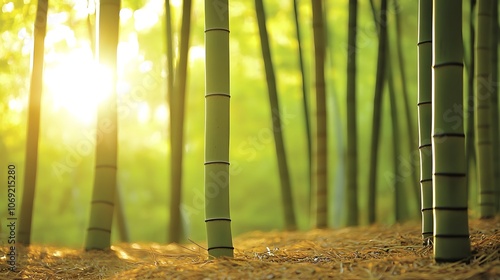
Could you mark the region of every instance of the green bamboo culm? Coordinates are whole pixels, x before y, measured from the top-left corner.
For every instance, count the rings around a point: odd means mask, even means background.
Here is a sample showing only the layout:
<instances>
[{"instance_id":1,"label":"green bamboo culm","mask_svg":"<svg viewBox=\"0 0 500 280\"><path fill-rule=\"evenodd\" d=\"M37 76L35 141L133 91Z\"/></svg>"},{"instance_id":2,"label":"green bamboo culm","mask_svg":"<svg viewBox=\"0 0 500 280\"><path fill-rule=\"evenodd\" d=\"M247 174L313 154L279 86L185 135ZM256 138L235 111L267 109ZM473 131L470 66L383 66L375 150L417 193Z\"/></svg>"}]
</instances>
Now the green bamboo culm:
<instances>
[{"instance_id":1,"label":"green bamboo culm","mask_svg":"<svg viewBox=\"0 0 500 280\"><path fill-rule=\"evenodd\" d=\"M37 12L34 27L34 40L31 78L30 85L30 89L27 133L25 161L24 184L20 214L18 234L18 242L28 246L31 241L31 229L37 172L38 160L38 144L40 124L40 110L42 94L43 69L44 59L44 41L46 33L48 4L48 0L39 0L37 6Z\"/></svg>"},{"instance_id":2,"label":"green bamboo culm","mask_svg":"<svg viewBox=\"0 0 500 280\"><path fill-rule=\"evenodd\" d=\"M188 67L188 59L191 15L191 0L185 0L183 3L182 20L179 47L179 61L176 70L173 87L173 91L169 93L170 123L171 152L170 179L170 211L169 242L180 242L182 235L181 210L182 192L182 176L184 136L184 123L186 91L186 86Z\"/></svg>"},{"instance_id":3,"label":"green bamboo culm","mask_svg":"<svg viewBox=\"0 0 500 280\"><path fill-rule=\"evenodd\" d=\"M313 22L314 44L315 55L316 99L316 126L315 137L313 171L313 186L315 191L313 207L314 225L317 228L326 228L328 224L327 185L328 180L327 175L327 125L326 120L327 116L326 107L325 70L325 48L323 10L322 1L312 0Z\"/></svg>"},{"instance_id":4,"label":"green bamboo culm","mask_svg":"<svg viewBox=\"0 0 500 280\"><path fill-rule=\"evenodd\" d=\"M422 226L422 239L424 245L430 244L433 234L432 185L432 150L431 135L432 113L432 17L432 0L420 0L418 8L418 42L417 46L418 50L418 101L419 135L420 173L421 202Z\"/></svg>"},{"instance_id":5,"label":"green bamboo culm","mask_svg":"<svg viewBox=\"0 0 500 280\"><path fill-rule=\"evenodd\" d=\"M370 153L370 166L368 184L368 223L371 224L375 223L377 206L376 205L377 179L378 170L377 167L381 126L381 115L383 95L383 90L385 78L387 34L387 0L382 0L381 3L380 15L376 16L374 5L372 5L372 11L376 24L378 21L378 29L379 37L377 63L377 68L373 110L372 127L372 135Z\"/></svg>"},{"instance_id":6,"label":"green bamboo culm","mask_svg":"<svg viewBox=\"0 0 500 280\"><path fill-rule=\"evenodd\" d=\"M117 111L116 88L116 72L117 50L119 30L119 22L120 0L101 0L99 5L97 26L98 30L97 42L98 46L97 56L102 73L103 80L100 88L103 99L99 105L97 118L96 149L94 184L91 204L90 219L85 242L85 250L97 249L101 250L109 248L111 243L111 232L116 186L117 160Z\"/></svg>"},{"instance_id":7,"label":"green bamboo culm","mask_svg":"<svg viewBox=\"0 0 500 280\"><path fill-rule=\"evenodd\" d=\"M450 121L449 112L453 112L454 106L463 107L463 56L462 33L462 4L454 0L441 0L433 2L433 36L432 40L433 52L433 77L432 110L433 188L433 202L434 224L433 230L434 250L434 257L437 262L447 262L463 260L471 257L467 210L467 188L465 146L465 137L463 129L463 118L457 117Z\"/></svg>"},{"instance_id":8,"label":"green bamboo culm","mask_svg":"<svg viewBox=\"0 0 500 280\"><path fill-rule=\"evenodd\" d=\"M405 115L406 127L408 135L407 139L408 141L408 155L411 156L414 152L416 147L415 145L416 141L415 132L415 124L413 120L413 110L410 109L410 100L406 72L406 65L405 61L402 40L403 42L402 21L403 13L400 8L400 4L398 0L393 0L393 11L395 18L396 40L396 47L398 66L400 75L403 101ZM406 196L408 201L404 204L409 208L415 201L415 206L418 206L420 200L419 191L420 188L418 182L416 165L411 165L410 173L410 187L411 191L408 191ZM416 212L412 211L408 213L408 218L413 217L417 217L412 214ZM411 202L409 197L413 198ZM411 206L412 210L413 210L413 206Z\"/></svg>"},{"instance_id":9,"label":"green bamboo culm","mask_svg":"<svg viewBox=\"0 0 500 280\"><path fill-rule=\"evenodd\" d=\"M206 55L205 104L205 206L207 239L209 255L213 257L233 257L233 250L231 228L229 196L229 144L230 110L229 41L229 13L228 0L205 0L205 49Z\"/></svg>"},{"instance_id":10,"label":"green bamboo culm","mask_svg":"<svg viewBox=\"0 0 500 280\"><path fill-rule=\"evenodd\" d=\"M269 97L273 129L273 133L276 151L281 187L282 202L284 215L285 226L287 230L297 230L290 176L286 154L280 112L279 102L275 75L270 46L269 45L269 38L266 25L266 18L264 5L262 0L255 0L256 13L264 63Z\"/></svg>"},{"instance_id":11,"label":"green bamboo culm","mask_svg":"<svg viewBox=\"0 0 500 280\"><path fill-rule=\"evenodd\" d=\"M499 119L498 96L499 91L498 88L499 84L498 73L498 26L494 23L498 23L498 0L494 0L492 10L492 23L493 21L492 29L491 44L492 48L491 57L491 71L493 92L491 105L493 109L492 111L493 135L492 139L494 151L493 152L495 189L496 197L496 208L497 214L500 213L500 134Z\"/></svg>"},{"instance_id":12,"label":"green bamboo culm","mask_svg":"<svg viewBox=\"0 0 500 280\"><path fill-rule=\"evenodd\" d=\"M358 0L350 0L349 5L348 36L347 63L347 93L346 97L347 109L347 189L346 193L348 206L346 225L349 226L354 226L358 225L359 218L358 209L358 165L357 134L356 101L356 51L357 20Z\"/></svg>"},{"instance_id":13,"label":"green bamboo culm","mask_svg":"<svg viewBox=\"0 0 500 280\"><path fill-rule=\"evenodd\" d=\"M307 163L308 198L307 200L309 203L311 202L312 192L311 179L312 181L312 147L311 128L309 100L309 90L305 68L304 63L305 65L302 47L301 31L299 21L299 9L298 5L297 0L293 0L294 12L294 20L296 29L297 41L297 47L299 62L299 66L301 78L302 86L302 94L305 130L306 131L307 155L308 162ZM309 204L307 209L311 210L311 205Z\"/></svg>"},{"instance_id":14,"label":"green bamboo culm","mask_svg":"<svg viewBox=\"0 0 500 280\"><path fill-rule=\"evenodd\" d=\"M475 86L475 125L477 134L476 137L477 173L479 190L479 196L480 218L490 218L494 216L495 212L494 178L493 161L491 102L493 91L491 80L491 39L492 17L492 0L477 0L477 26L475 50L476 57L475 64L476 73Z\"/></svg>"}]
</instances>

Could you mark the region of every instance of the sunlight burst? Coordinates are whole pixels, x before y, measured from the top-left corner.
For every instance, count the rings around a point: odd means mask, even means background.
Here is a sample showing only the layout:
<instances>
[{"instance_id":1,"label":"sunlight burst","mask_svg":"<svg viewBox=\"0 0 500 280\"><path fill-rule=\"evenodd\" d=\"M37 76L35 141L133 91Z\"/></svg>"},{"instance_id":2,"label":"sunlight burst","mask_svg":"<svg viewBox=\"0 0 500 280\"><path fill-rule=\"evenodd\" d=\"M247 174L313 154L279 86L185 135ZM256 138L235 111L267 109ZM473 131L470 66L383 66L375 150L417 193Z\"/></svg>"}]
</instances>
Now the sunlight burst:
<instances>
[{"instance_id":1,"label":"sunlight burst","mask_svg":"<svg viewBox=\"0 0 500 280\"><path fill-rule=\"evenodd\" d=\"M89 53L81 49L77 49L68 54L60 54L56 62L47 69L44 79L47 86L48 95L55 110L65 110L81 122L85 124L90 124L96 117L97 106L111 90L112 75L111 70L97 64Z\"/></svg>"}]
</instances>

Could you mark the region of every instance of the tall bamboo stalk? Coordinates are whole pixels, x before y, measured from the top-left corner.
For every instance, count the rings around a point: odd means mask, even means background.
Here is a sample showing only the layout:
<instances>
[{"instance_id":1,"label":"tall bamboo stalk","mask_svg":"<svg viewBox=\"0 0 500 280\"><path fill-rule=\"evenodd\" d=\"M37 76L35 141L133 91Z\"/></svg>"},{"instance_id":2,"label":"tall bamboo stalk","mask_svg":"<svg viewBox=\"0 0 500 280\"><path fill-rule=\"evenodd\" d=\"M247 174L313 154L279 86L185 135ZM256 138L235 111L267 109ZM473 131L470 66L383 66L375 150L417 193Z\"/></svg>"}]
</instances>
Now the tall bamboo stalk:
<instances>
[{"instance_id":1,"label":"tall bamboo stalk","mask_svg":"<svg viewBox=\"0 0 500 280\"><path fill-rule=\"evenodd\" d=\"M94 184L91 204L90 219L85 244L85 250L98 249L105 249L110 247L111 241L111 232L116 186L117 160L117 117L116 72L117 50L119 30L119 22L120 0L101 0L99 7L97 45L98 43L98 60L103 72L103 79L107 79L101 85L101 92L103 99L99 105L97 119L97 131L101 132L96 141L96 150Z\"/></svg>"},{"instance_id":2,"label":"tall bamboo stalk","mask_svg":"<svg viewBox=\"0 0 500 280\"><path fill-rule=\"evenodd\" d=\"M312 0L313 23L315 63L316 111L316 122L315 141L313 157L314 157L313 168L313 184L315 191L315 200L313 205L314 225L318 228L323 228L327 227L327 181L327 127L326 120L327 116L326 105L325 80L325 52L324 27L323 12L322 1Z\"/></svg>"},{"instance_id":3,"label":"tall bamboo stalk","mask_svg":"<svg viewBox=\"0 0 500 280\"><path fill-rule=\"evenodd\" d=\"M37 6L37 12L34 27L34 38L32 68L30 88L29 104L27 130L27 136L25 162L24 187L22 196L20 214L18 236L18 242L26 245L30 245L31 237L31 228L36 181L37 177L38 155L38 144L40 124L40 112L42 92L44 55L44 42L46 31L48 4L48 0L39 0Z\"/></svg>"},{"instance_id":4,"label":"tall bamboo stalk","mask_svg":"<svg viewBox=\"0 0 500 280\"><path fill-rule=\"evenodd\" d=\"M394 174L396 174L392 187L394 188L394 215L396 223L402 222L406 217L406 207L408 204L406 200L405 195L401 180L396 176L401 173L398 158L401 150L400 139L401 136L399 127L395 85L392 71L389 44L387 46L387 80L389 92L390 111L392 126L393 162Z\"/></svg>"},{"instance_id":5,"label":"tall bamboo stalk","mask_svg":"<svg viewBox=\"0 0 500 280\"><path fill-rule=\"evenodd\" d=\"M356 46L358 2L357 0L351 0L349 3L348 41L347 58L347 142L347 203L347 217L346 226L353 226L358 225L359 214L358 213L358 162L357 139L356 95Z\"/></svg>"},{"instance_id":6,"label":"tall bamboo stalk","mask_svg":"<svg viewBox=\"0 0 500 280\"><path fill-rule=\"evenodd\" d=\"M302 43L300 26L299 21L299 9L298 5L297 0L293 0L294 10L294 15L296 31L298 51L299 63L299 67L301 76L302 84L302 91L303 107L304 117L306 136L307 150L308 162L307 167L309 196L307 200L310 204L312 193L311 181L312 161L312 146L311 127L309 103L309 90L306 73L304 65L304 61L302 47Z\"/></svg>"},{"instance_id":7,"label":"tall bamboo stalk","mask_svg":"<svg viewBox=\"0 0 500 280\"><path fill-rule=\"evenodd\" d=\"M191 0L184 0L183 5L182 20L179 49L179 62L176 68L173 91L170 95L170 125L171 131L170 135L171 141L171 177L170 215L169 242L180 242L182 233L182 228L180 207L182 199L182 174L184 143L183 139L184 133L184 118L187 72L191 16Z\"/></svg>"},{"instance_id":8,"label":"tall bamboo stalk","mask_svg":"<svg viewBox=\"0 0 500 280\"><path fill-rule=\"evenodd\" d=\"M408 141L408 154L411 155L415 149L415 140L416 140L414 128L414 123L412 115L412 110L410 110L410 106L408 86L406 76L406 70L402 44L402 37L401 10L399 10L399 0L394 0L394 6L396 10L394 12L395 16L396 38L396 48L398 64L398 67L401 79L402 93L405 115L406 127L408 135L407 139ZM419 188L417 176L417 170L412 163L410 166L410 175L411 181L410 185L414 200L418 206L419 198ZM406 197L410 197L409 193Z\"/></svg>"},{"instance_id":9,"label":"tall bamboo stalk","mask_svg":"<svg viewBox=\"0 0 500 280\"><path fill-rule=\"evenodd\" d=\"M212 257L233 256L229 196L229 155L230 101L229 56L229 13L228 0L205 0L205 49L206 53L205 106L205 201L207 240L209 253Z\"/></svg>"},{"instance_id":10,"label":"tall bamboo stalk","mask_svg":"<svg viewBox=\"0 0 500 280\"><path fill-rule=\"evenodd\" d=\"M419 135L420 174L422 225L422 240L425 245L429 244L433 235L432 188L432 145L431 136L432 114L432 0L419 0L418 17L419 17L418 26L418 99Z\"/></svg>"},{"instance_id":11,"label":"tall bamboo stalk","mask_svg":"<svg viewBox=\"0 0 500 280\"><path fill-rule=\"evenodd\" d=\"M479 191L480 218L490 218L494 216L495 212L494 180L493 161L492 132L491 101L493 93L493 89L491 83L491 54L492 0L478 0L477 13L477 26L475 50L476 58L476 71L475 88L476 92L475 99L475 125L477 133L476 137L477 171Z\"/></svg>"},{"instance_id":12,"label":"tall bamboo stalk","mask_svg":"<svg viewBox=\"0 0 500 280\"><path fill-rule=\"evenodd\" d=\"M264 63L268 90L273 128L273 132L281 184L282 203L284 210L285 226L287 230L294 230L297 228L294 208L292 191L288 166L283 136L283 129L281 124L280 109L276 81L269 42L266 24L266 18L264 6L262 0L255 0L256 12Z\"/></svg>"},{"instance_id":13,"label":"tall bamboo stalk","mask_svg":"<svg viewBox=\"0 0 500 280\"><path fill-rule=\"evenodd\" d=\"M470 255L470 246L467 211L467 191L465 145L465 136L463 130L463 119L459 117L452 122L444 116L453 111L454 106L463 107L463 58L462 35L462 3L458 3L454 0L433 1L433 72L432 117L433 179L434 238L434 259L439 262L446 262L467 259Z\"/></svg>"},{"instance_id":14,"label":"tall bamboo stalk","mask_svg":"<svg viewBox=\"0 0 500 280\"><path fill-rule=\"evenodd\" d=\"M387 33L387 0L382 0L381 5L380 14L378 18L379 34L378 54L377 63L376 83L375 88L372 124L372 138L370 152L370 166L368 184L368 223L373 224L376 218L376 206L377 172L378 163L377 165L379 146L379 138L381 126L381 111L382 103L383 87L385 80L386 55Z\"/></svg>"},{"instance_id":15,"label":"tall bamboo stalk","mask_svg":"<svg viewBox=\"0 0 500 280\"><path fill-rule=\"evenodd\" d=\"M491 101L492 123L492 141L493 151L494 187L494 191L496 194L496 210L498 214L500 210L500 136L498 98L498 87L499 83L498 74L498 0L493 0L492 13L491 46L491 80L492 90Z\"/></svg>"},{"instance_id":16,"label":"tall bamboo stalk","mask_svg":"<svg viewBox=\"0 0 500 280\"><path fill-rule=\"evenodd\" d=\"M468 181L468 189L471 194L476 189L473 187L477 185L475 178L472 176L476 166L475 137L475 126L474 128L475 119L474 115L475 109L474 93L475 59L475 53L474 49L475 43L475 14L476 0L471 0L469 12L470 19L469 24L469 43L468 47L469 51L468 76L467 100L466 119L466 153Z\"/></svg>"}]
</instances>

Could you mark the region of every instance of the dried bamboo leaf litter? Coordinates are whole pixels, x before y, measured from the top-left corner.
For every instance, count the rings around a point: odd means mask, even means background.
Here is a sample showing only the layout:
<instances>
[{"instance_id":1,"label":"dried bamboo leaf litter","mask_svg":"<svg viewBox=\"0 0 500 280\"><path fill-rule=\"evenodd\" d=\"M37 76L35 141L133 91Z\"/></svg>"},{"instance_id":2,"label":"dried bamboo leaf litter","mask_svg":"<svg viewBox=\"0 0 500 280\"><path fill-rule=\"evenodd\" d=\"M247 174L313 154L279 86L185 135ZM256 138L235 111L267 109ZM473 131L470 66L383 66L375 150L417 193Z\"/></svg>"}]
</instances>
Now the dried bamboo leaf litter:
<instances>
[{"instance_id":1,"label":"dried bamboo leaf litter","mask_svg":"<svg viewBox=\"0 0 500 280\"><path fill-rule=\"evenodd\" d=\"M17 262L18 272L10 272L6 263L6 247L0 247L0 279L258 279L500 279L500 217L490 220L470 220L470 229L473 256L469 263L454 263L436 264L433 259L431 247L421 247L420 225L415 223L390 226L376 226L330 230L313 230L306 232L253 232L242 235L234 239L235 249L235 259L208 259L207 252L194 244L182 245L172 244L164 245L147 243L117 244L107 251L94 251L86 252L82 250L33 245L29 248L18 248L19 254Z\"/></svg>"}]
</instances>

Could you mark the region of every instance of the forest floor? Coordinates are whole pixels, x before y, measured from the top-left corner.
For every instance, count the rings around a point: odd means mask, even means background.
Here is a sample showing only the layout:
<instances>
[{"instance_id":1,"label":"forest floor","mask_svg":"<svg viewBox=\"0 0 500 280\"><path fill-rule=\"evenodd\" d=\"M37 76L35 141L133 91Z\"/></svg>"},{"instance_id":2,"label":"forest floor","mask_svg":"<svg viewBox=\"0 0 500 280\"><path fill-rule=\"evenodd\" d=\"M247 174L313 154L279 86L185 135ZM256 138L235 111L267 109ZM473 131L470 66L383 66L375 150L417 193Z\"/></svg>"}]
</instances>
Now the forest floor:
<instances>
[{"instance_id":1,"label":"forest floor","mask_svg":"<svg viewBox=\"0 0 500 280\"><path fill-rule=\"evenodd\" d=\"M470 232L473 255L468 263L461 262L440 264L435 263L433 259L432 248L421 246L420 226L415 223L390 226L377 226L348 228L333 230L314 230L306 232L253 232L234 238L235 255L233 259L208 259L206 250L195 244L181 245L139 244L135 243L113 245L111 250L85 252L81 250L33 245L29 248L18 248L17 272L10 272L6 263L6 247L0 247L0 279L202 279L206 280L211 279L500 279L500 216L492 220L470 220Z\"/></svg>"}]
</instances>

